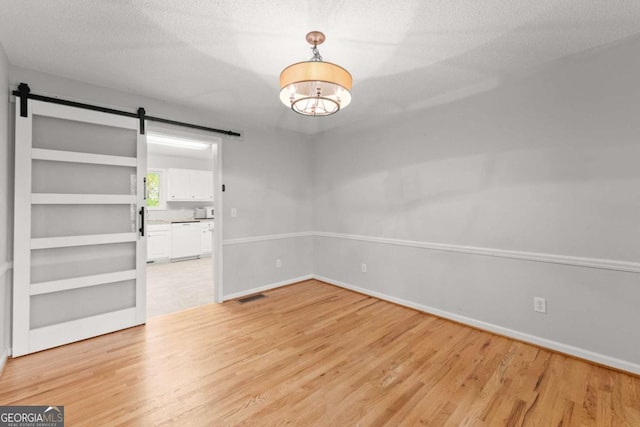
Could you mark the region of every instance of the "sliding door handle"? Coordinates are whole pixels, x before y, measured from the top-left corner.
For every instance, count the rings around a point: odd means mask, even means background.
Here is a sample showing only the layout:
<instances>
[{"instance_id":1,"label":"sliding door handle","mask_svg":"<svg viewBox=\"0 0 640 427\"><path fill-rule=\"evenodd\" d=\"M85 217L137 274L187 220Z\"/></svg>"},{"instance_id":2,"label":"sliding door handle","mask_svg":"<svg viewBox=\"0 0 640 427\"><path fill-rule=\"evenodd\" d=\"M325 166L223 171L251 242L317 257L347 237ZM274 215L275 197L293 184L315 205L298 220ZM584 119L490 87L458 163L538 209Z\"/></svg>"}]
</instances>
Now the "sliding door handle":
<instances>
[{"instance_id":1,"label":"sliding door handle","mask_svg":"<svg viewBox=\"0 0 640 427\"><path fill-rule=\"evenodd\" d=\"M140 223L141 225L139 229L140 235L141 236L145 236L145 210L144 206L142 207L141 207L139 212L140 218Z\"/></svg>"}]
</instances>

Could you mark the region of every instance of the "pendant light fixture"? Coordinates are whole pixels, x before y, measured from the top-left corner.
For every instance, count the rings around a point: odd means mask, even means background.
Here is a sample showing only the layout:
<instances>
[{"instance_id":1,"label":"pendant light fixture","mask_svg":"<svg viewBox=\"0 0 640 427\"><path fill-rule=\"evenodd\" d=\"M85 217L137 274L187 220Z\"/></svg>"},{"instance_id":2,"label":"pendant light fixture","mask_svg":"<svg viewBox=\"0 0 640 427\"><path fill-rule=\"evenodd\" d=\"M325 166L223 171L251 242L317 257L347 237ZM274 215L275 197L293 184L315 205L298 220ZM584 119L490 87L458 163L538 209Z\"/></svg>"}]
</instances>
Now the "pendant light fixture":
<instances>
[{"instance_id":1,"label":"pendant light fixture","mask_svg":"<svg viewBox=\"0 0 640 427\"><path fill-rule=\"evenodd\" d=\"M347 70L335 64L323 61L317 47L325 41L325 35L318 31L311 31L306 35L306 39L312 46L313 57L308 61L293 64L284 69L280 75L280 99L283 104L300 114L310 116L324 116L333 114L345 107L351 102L351 96L352 76Z\"/></svg>"}]
</instances>

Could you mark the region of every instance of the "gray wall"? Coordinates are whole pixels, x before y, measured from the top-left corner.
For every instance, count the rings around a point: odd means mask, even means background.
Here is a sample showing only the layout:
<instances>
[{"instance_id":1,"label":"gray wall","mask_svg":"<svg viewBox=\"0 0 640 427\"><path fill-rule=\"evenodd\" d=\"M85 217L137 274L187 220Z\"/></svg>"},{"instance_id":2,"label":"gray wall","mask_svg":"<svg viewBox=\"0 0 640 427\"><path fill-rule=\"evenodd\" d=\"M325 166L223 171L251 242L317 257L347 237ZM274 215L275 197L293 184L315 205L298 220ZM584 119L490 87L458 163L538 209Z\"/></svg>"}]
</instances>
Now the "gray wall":
<instances>
[{"instance_id":1,"label":"gray wall","mask_svg":"<svg viewBox=\"0 0 640 427\"><path fill-rule=\"evenodd\" d=\"M8 96L9 66L7 58L0 44L0 166L0 364L10 345L10 306L11 294L10 290L11 278L11 270L7 268L12 257L10 248L12 231L11 222L12 215L10 211L13 205L12 198L13 172L12 149L10 149L9 128L9 101Z\"/></svg>"},{"instance_id":2,"label":"gray wall","mask_svg":"<svg viewBox=\"0 0 640 427\"><path fill-rule=\"evenodd\" d=\"M635 39L552 63L527 75L513 76L491 91L460 101L420 111L408 111L383 126L339 130L319 137L313 148L315 196L314 213L315 229L326 234L314 238L315 274L341 284L384 296L460 320L585 356L592 352L605 363L620 359L619 367L640 370L640 286L638 273L619 270L638 270L640 257L639 199L640 177L639 109L640 39ZM533 296L547 297L548 315L533 312ZM368 263L368 273L361 273L361 263ZM598 263L607 269L583 267ZM538 256L548 262L531 261ZM482 250L495 256L481 255Z\"/></svg>"},{"instance_id":3,"label":"gray wall","mask_svg":"<svg viewBox=\"0 0 640 427\"><path fill-rule=\"evenodd\" d=\"M227 190L224 199L225 215L224 220L225 240L249 239L249 242L226 245L224 251L224 283L226 295L238 295L246 291L246 283L255 283L254 289L298 279L308 278L312 271L312 239L308 236L251 241L254 236L278 236L294 233L304 233L312 230L312 214L313 192L311 174L310 142L303 136L283 131L264 132L247 129L244 135L245 140L255 142L234 145L233 150L223 147L224 179ZM228 213L231 207L237 208L238 218L231 218ZM276 268L275 260L281 258L282 268ZM231 277L226 272L234 272Z\"/></svg>"}]
</instances>

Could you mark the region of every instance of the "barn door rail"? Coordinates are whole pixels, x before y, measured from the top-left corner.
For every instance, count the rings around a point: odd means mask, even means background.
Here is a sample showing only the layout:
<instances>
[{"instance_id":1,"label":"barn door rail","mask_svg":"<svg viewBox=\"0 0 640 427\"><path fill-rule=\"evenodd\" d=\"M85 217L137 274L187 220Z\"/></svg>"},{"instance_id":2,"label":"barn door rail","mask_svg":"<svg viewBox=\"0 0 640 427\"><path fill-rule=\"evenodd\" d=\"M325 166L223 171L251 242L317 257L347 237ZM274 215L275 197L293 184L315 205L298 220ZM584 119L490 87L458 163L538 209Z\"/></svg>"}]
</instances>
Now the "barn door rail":
<instances>
[{"instance_id":1,"label":"barn door rail","mask_svg":"<svg viewBox=\"0 0 640 427\"><path fill-rule=\"evenodd\" d=\"M222 134L229 136L240 137L240 133L235 131L218 129L206 126L147 115L144 108L139 108L137 112L132 112L105 107L63 99L62 98L45 96L32 93L27 83L20 83L17 89L12 92L15 96L20 97L20 115L26 118L28 114L27 99L35 100L91 110L128 117L137 118L143 122L146 120L210 132ZM141 135L146 132L143 124L140 128Z\"/></svg>"}]
</instances>

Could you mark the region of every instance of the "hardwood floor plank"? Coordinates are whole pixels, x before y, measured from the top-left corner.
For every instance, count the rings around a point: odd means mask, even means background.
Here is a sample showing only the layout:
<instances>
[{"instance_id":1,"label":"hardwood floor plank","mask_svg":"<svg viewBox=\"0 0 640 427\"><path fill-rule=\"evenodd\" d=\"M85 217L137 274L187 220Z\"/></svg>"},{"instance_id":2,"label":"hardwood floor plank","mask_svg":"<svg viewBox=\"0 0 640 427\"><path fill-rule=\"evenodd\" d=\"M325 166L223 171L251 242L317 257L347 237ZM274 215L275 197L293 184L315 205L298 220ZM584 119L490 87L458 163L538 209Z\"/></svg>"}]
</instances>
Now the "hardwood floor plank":
<instances>
[{"instance_id":1,"label":"hardwood floor plank","mask_svg":"<svg viewBox=\"0 0 640 427\"><path fill-rule=\"evenodd\" d=\"M640 378L568 357L312 280L266 292L267 298L240 305L233 300L219 305L207 305L152 319L145 325L8 361L0 383L0 405L64 405L68 425L197 425L245 425L254 426L297 425L337 426L414 425L490 426L519 425L640 425Z\"/></svg>"}]
</instances>

